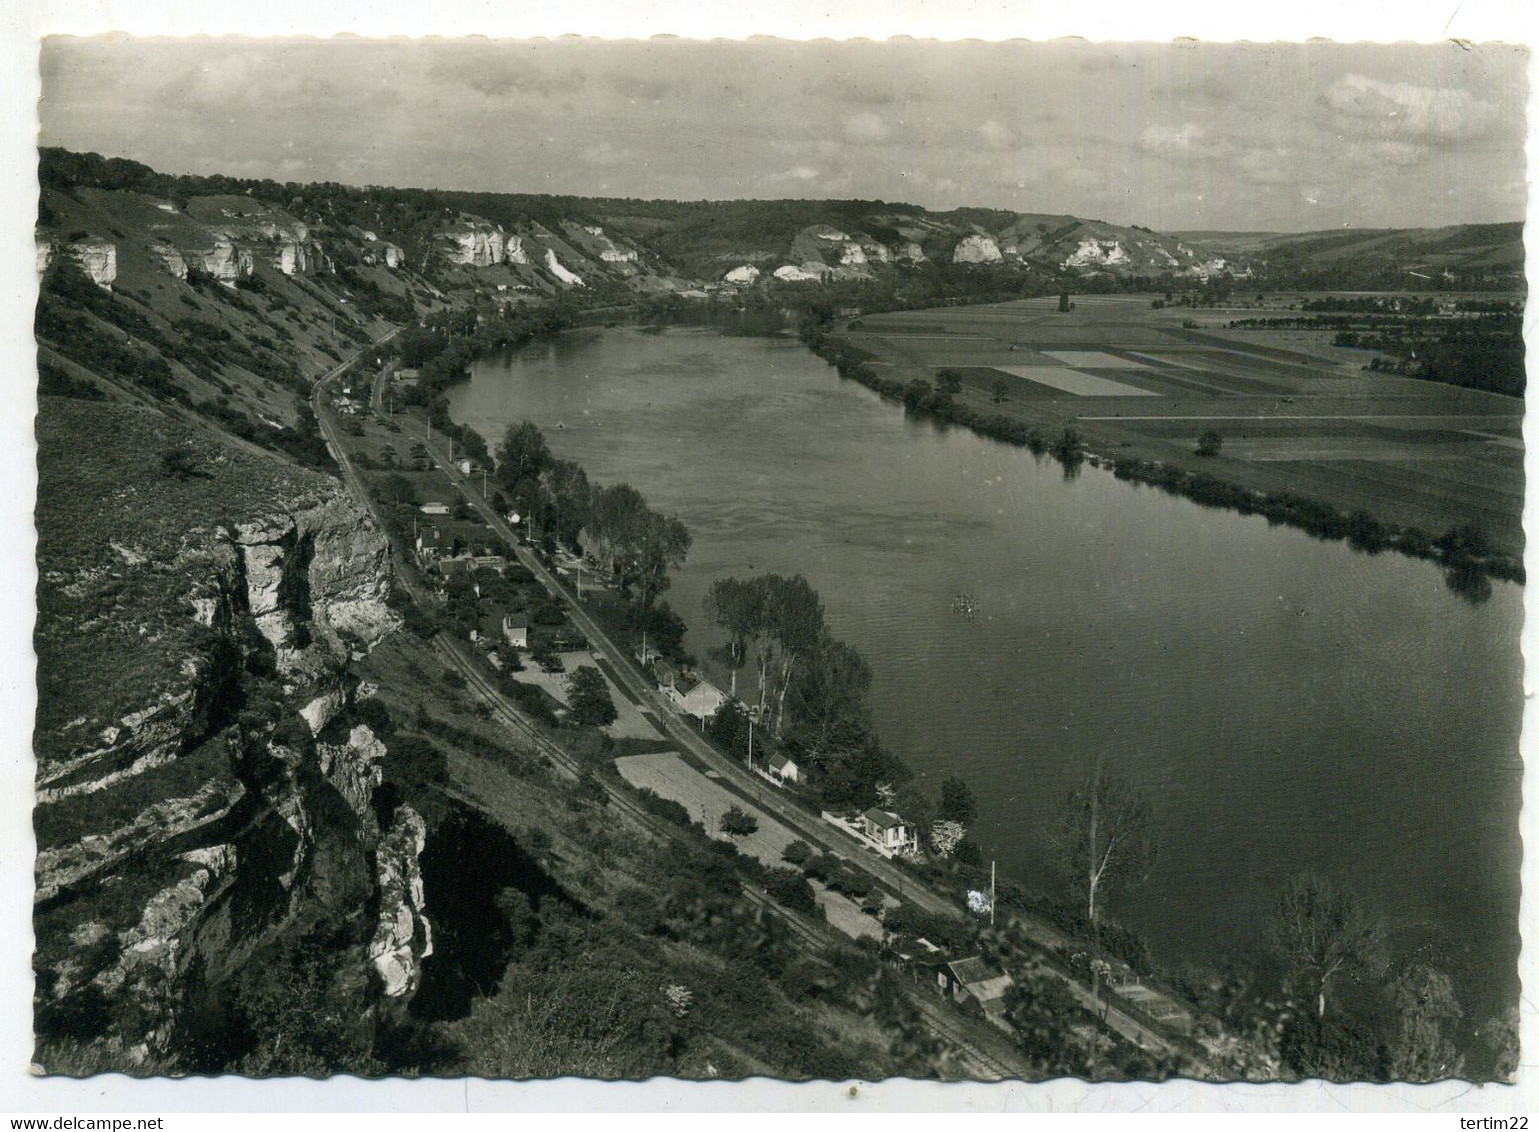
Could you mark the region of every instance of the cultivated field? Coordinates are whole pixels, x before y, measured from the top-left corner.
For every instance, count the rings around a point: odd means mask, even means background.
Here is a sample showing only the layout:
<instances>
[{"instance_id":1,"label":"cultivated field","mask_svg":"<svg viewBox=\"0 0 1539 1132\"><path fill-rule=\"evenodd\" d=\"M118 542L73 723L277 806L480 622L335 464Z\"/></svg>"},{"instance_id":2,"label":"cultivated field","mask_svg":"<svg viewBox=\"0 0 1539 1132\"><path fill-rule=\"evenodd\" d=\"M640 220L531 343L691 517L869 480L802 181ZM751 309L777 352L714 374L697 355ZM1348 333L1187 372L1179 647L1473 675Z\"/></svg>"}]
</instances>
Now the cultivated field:
<instances>
[{"instance_id":1,"label":"cultivated field","mask_svg":"<svg viewBox=\"0 0 1539 1132\"><path fill-rule=\"evenodd\" d=\"M1253 490L1298 492L1347 510L1361 509L1389 524L1419 527L1435 536L1460 523L1477 523L1504 553L1521 552L1524 475L1522 435L1523 403L1519 399L1364 371L1374 353L1333 346L1330 331L1228 329L1230 319L1286 316L1305 296L1289 294L1215 310L1153 309L1153 296L1074 296L1074 311L1059 313L1057 298L861 316L841 332L851 344L873 353L882 376L905 382L951 368L961 377L963 403L1039 426L1051 438L1072 424L1094 452L1177 464ZM1196 457L1197 438L1210 429L1224 440L1219 456Z\"/></svg>"}]
</instances>

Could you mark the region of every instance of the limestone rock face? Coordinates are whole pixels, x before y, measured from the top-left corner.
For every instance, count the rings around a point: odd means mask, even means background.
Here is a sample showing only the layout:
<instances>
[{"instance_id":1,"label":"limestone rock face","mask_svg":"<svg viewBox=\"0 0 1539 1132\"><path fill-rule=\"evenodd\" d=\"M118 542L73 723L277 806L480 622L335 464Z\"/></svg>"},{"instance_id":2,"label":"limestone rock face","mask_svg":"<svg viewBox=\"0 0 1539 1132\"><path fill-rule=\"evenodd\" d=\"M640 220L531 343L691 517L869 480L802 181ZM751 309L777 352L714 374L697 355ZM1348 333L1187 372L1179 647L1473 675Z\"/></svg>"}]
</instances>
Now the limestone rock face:
<instances>
[{"instance_id":1,"label":"limestone rock face","mask_svg":"<svg viewBox=\"0 0 1539 1132\"><path fill-rule=\"evenodd\" d=\"M223 283L232 284L240 279L249 277L253 274L255 265L251 253L244 248L237 247L233 241L225 237L218 237L212 246L197 253L201 268L208 275Z\"/></svg>"},{"instance_id":2,"label":"limestone rock face","mask_svg":"<svg viewBox=\"0 0 1539 1132\"><path fill-rule=\"evenodd\" d=\"M129 822L98 834L88 835L77 842L40 849L35 862L35 901L47 901L61 890L118 863L148 843L161 842L186 835L222 819L246 792L241 783L207 783L188 795L152 803Z\"/></svg>"},{"instance_id":3,"label":"limestone rock face","mask_svg":"<svg viewBox=\"0 0 1539 1132\"><path fill-rule=\"evenodd\" d=\"M99 287L109 290L117 275L117 248L112 242L90 240L69 244L69 255L87 276Z\"/></svg>"},{"instance_id":4,"label":"limestone rock face","mask_svg":"<svg viewBox=\"0 0 1539 1132\"><path fill-rule=\"evenodd\" d=\"M280 673L313 676L350 653L355 643L367 650L399 625L399 617L388 608L388 545L368 516L354 507L341 493L307 507L237 524L233 538L244 565L247 605L259 631L276 649ZM296 633L297 624L305 623L306 633Z\"/></svg>"},{"instance_id":5,"label":"limestone rock face","mask_svg":"<svg viewBox=\"0 0 1539 1132\"><path fill-rule=\"evenodd\" d=\"M506 255L505 235L500 229L487 225L471 224L452 229L445 234L450 244L448 258L451 263L472 267L483 268L503 263Z\"/></svg>"},{"instance_id":6,"label":"limestone rock face","mask_svg":"<svg viewBox=\"0 0 1539 1132\"><path fill-rule=\"evenodd\" d=\"M431 926L425 914L423 887L418 858L425 844L426 828L422 818L408 805L398 808L392 826L381 842L376 858L380 907L377 927L368 954L380 979L385 997L398 998L414 991L421 979L421 960L433 954Z\"/></svg>"},{"instance_id":7,"label":"limestone rock face","mask_svg":"<svg viewBox=\"0 0 1539 1132\"><path fill-rule=\"evenodd\" d=\"M1130 256L1118 240L1082 239L1074 252L1069 255L1063 263L1063 267L1101 267L1124 266L1132 262Z\"/></svg>"},{"instance_id":8,"label":"limestone rock face","mask_svg":"<svg viewBox=\"0 0 1539 1132\"><path fill-rule=\"evenodd\" d=\"M547 249L545 255L545 266L549 272L562 282L572 286L584 286L583 281L580 276L570 271L560 264L553 249Z\"/></svg>"},{"instance_id":9,"label":"limestone rock face","mask_svg":"<svg viewBox=\"0 0 1539 1132\"><path fill-rule=\"evenodd\" d=\"M727 272L724 278L725 282L741 285L752 285L759 277L760 273L759 269L751 265L742 265Z\"/></svg>"},{"instance_id":10,"label":"limestone rock face","mask_svg":"<svg viewBox=\"0 0 1539 1132\"><path fill-rule=\"evenodd\" d=\"M773 273L774 277L783 281L794 282L816 282L833 272L826 264L815 261L809 261L800 265L786 264L776 269Z\"/></svg>"},{"instance_id":11,"label":"limestone rock face","mask_svg":"<svg viewBox=\"0 0 1539 1132\"><path fill-rule=\"evenodd\" d=\"M359 818L365 830L375 825L370 799L384 779L380 763L387 755L387 749L366 724L354 725L344 744L319 744L318 751L321 772L343 797Z\"/></svg>"},{"instance_id":12,"label":"limestone rock face","mask_svg":"<svg viewBox=\"0 0 1539 1132\"><path fill-rule=\"evenodd\" d=\"M150 251L158 259L166 270L179 280L185 280L188 273L187 264L184 256L175 246L164 242L158 242L151 246Z\"/></svg>"},{"instance_id":13,"label":"limestone rock face","mask_svg":"<svg viewBox=\"0 0 1539 1132\"><path fill-rule=\"evenodd\" d=\"M958 245L953 254L953 263L997 263L1002 261L1002 253L996 241L991 237L978 234L966 236Z\"/></svg>"},{"instance_id":14,"label":"limestone rock face","mask_svg":"<svg viewBox=\"0 0 1539 1132\"><path fill-rule=\"evenodd\" d=\"M396 269L405 265L406 259L404 251L396 245L387 243L382 248L383 263L387 268Z\"/></svg>"},{"instance_id":15,"label":"limestone rock face","mask_svg":"<svg viewBox=\"0 0 1539 1132\"><path fill-rule=\"evenodd\" d=\"M35 237L36 271L40 276L44 273L53 261L54 251L54 246L51 240L39 235Z\"/></svg>"}]
</instances>

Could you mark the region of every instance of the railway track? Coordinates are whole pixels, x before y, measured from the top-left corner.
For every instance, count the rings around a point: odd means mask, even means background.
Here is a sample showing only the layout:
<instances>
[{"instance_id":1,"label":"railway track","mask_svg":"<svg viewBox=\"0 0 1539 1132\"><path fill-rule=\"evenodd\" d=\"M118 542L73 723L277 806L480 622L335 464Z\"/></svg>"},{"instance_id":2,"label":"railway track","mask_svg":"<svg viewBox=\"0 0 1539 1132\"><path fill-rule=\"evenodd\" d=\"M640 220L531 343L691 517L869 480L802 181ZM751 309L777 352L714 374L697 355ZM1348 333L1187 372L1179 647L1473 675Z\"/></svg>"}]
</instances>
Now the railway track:
<instances>
[{"instance_id":1,"label":"railway track","mask_svg":"<svg viewBox=\"0 0 1539 1132\"><path fill-rule=\"evenodd\" d=\"M517 535L434 446L429 431L422 438L434 460L488 524L508 542L518 560L535 574L549 591L566 599L575 623L609 660L627 694L638 703L652 703L651 692L626 656L612 644L551 571L518 542ZM549 739L490 682L457 643L440 634L431 641L435 650L491 708L496 719L527 742L569 780L577 781L586 769L580 761ZM935 1035L955 1047L981 1079L1020 1079L1026 1065L1013 1066L980 1048L940 1003L911 993L907 996ZM336 433L335 425L323 408L324 385L351 365L365 351L360 351L316 381L311 395L318 424L338 463L344 483L360 503L379 523L373 502ZM787 925L803 949L822 953L834 940L807 924L759 890L745 884L742 889L750 902ZM955 914L950 905L882 860L861 863L892 888L905 891L905 898L933 911ZM670 738L722 768L736 781L748 773L704 743L659 703L659 718ZM611 806L654 833L668 839L678 832L600 777ZM823 827L785 805L770 807L778 818L815 843L841 850ZM1115 1029L1146 1047L1166 1047L1166 1041L1132 1019L1119 1017ZM418 604L433 600L396 561L396 573ZM1069 979L1070 989L1085 992ZM394 331L378 342L395 337Z\"/></svg>"},{"instance_id":2,"label":"railway track","mask_svg":"<svg viewBox=\"0 0 1539 1132\"><path fill-rule=\"evenodd\" d=\"M491 707L496 717L528 741L571 779L579 778L583 769L579 761L543 735L502 694L460 649L458 644L440 636L433 640L435 649ZM969 1066L977 1079L1004 1080L1021 1078L1026 1066L1009 1064L985 1050L967 1034L957 1019L948 1018L945 1007L911 992L905 996L918 1011L933 1034L955 1048L963 1063ZM767 893L746 883L741 887L745 898L763 914L773 916L788 928L802 950L816 954L824 952L835 941L826 929L820 930L775 902ZM620 811L663 839L677 836L677 831L627 796L619 787L600 779L607 793L610 808Z\"/></svg>"}]
</instances>

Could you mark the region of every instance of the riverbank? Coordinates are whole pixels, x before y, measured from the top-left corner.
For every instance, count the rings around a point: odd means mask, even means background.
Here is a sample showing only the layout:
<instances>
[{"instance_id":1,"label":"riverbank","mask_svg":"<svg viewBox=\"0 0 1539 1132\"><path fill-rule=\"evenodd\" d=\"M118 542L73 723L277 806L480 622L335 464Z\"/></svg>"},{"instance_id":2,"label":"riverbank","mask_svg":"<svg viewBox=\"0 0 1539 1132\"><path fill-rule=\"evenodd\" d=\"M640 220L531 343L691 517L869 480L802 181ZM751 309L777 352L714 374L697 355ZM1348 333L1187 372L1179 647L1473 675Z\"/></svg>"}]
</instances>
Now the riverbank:
<instances>
[{"instance_id":1,"label":"riverbank","mask_svg":"<svg viewBox=\"0 0 1539 1132\"><path fill-rule=\"evenodd\" d=\"M843 376L903 405L910 416L968 428L977 434L1059 459L1070 475L1084 462L1109 468L1122 481L1148 485L1210 507L1257 515L1325 540L1342 541L1367 554L1392 551L1443 565L1451 588L1474 601L1489 594L1489 578L1523 582L1521 525L1470 511L1468 494L1443 498L1429 487L1426 500L1411 498L1415 475L1390 462L1366 466L1358 476L1320 474L1317 465L1297 461L1245 460L1218 452L1203 456L1180 435L1210 427L1241 435L1278 430L1277 398L1267 398L1264 410L1235 398L1220 411L1200 406L1203 416L1144 418L1110 412L1083 414L1084 400L1032 395L1021 383L1002 384L1005 374L983 366L957 367L948 389L926 380L935 371L913 359L881 353L871 336L853 332L852 323L808 319L799 330L802 341ZM952 353L974 343L938 324L923 337L945 340ZM1290 405L1284 420L1314 420ZM1138 363L1108 356L1102 360L1138 369ZM1339 413L1335 420L1351 422L1350 413ZM1462 423L1450 416L1448 432Z\"/></svg>"}]
</instances>

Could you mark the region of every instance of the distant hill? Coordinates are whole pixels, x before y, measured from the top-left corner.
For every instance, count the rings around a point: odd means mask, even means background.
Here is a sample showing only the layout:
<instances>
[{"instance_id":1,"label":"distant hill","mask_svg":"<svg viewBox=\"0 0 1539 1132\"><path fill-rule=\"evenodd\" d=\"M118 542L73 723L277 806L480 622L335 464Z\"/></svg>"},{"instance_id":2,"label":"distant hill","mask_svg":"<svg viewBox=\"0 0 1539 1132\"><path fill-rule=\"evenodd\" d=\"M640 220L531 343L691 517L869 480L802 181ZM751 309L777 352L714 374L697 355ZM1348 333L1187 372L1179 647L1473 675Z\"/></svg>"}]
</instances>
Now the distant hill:
<instances>
[{"instance_id":1,"label":"distant hill","mask_svg":"<svg viewBox=\"0 0 1539 1132\"><path fill-rule=\"evenodd\" d=\"M1254 274L1282 279L1298 277L1287 286L1347 287L1357 285L1391 288L1416 285L1416 280L1439 282L1452 287L1521 287L1524 255L1522 222L1513 222L1428 228L1331 230L1301 233L1253 233L1199 232L1181 233L1181 238L1192 247L1245 263Z\"/></svg>"}]
</instances>

